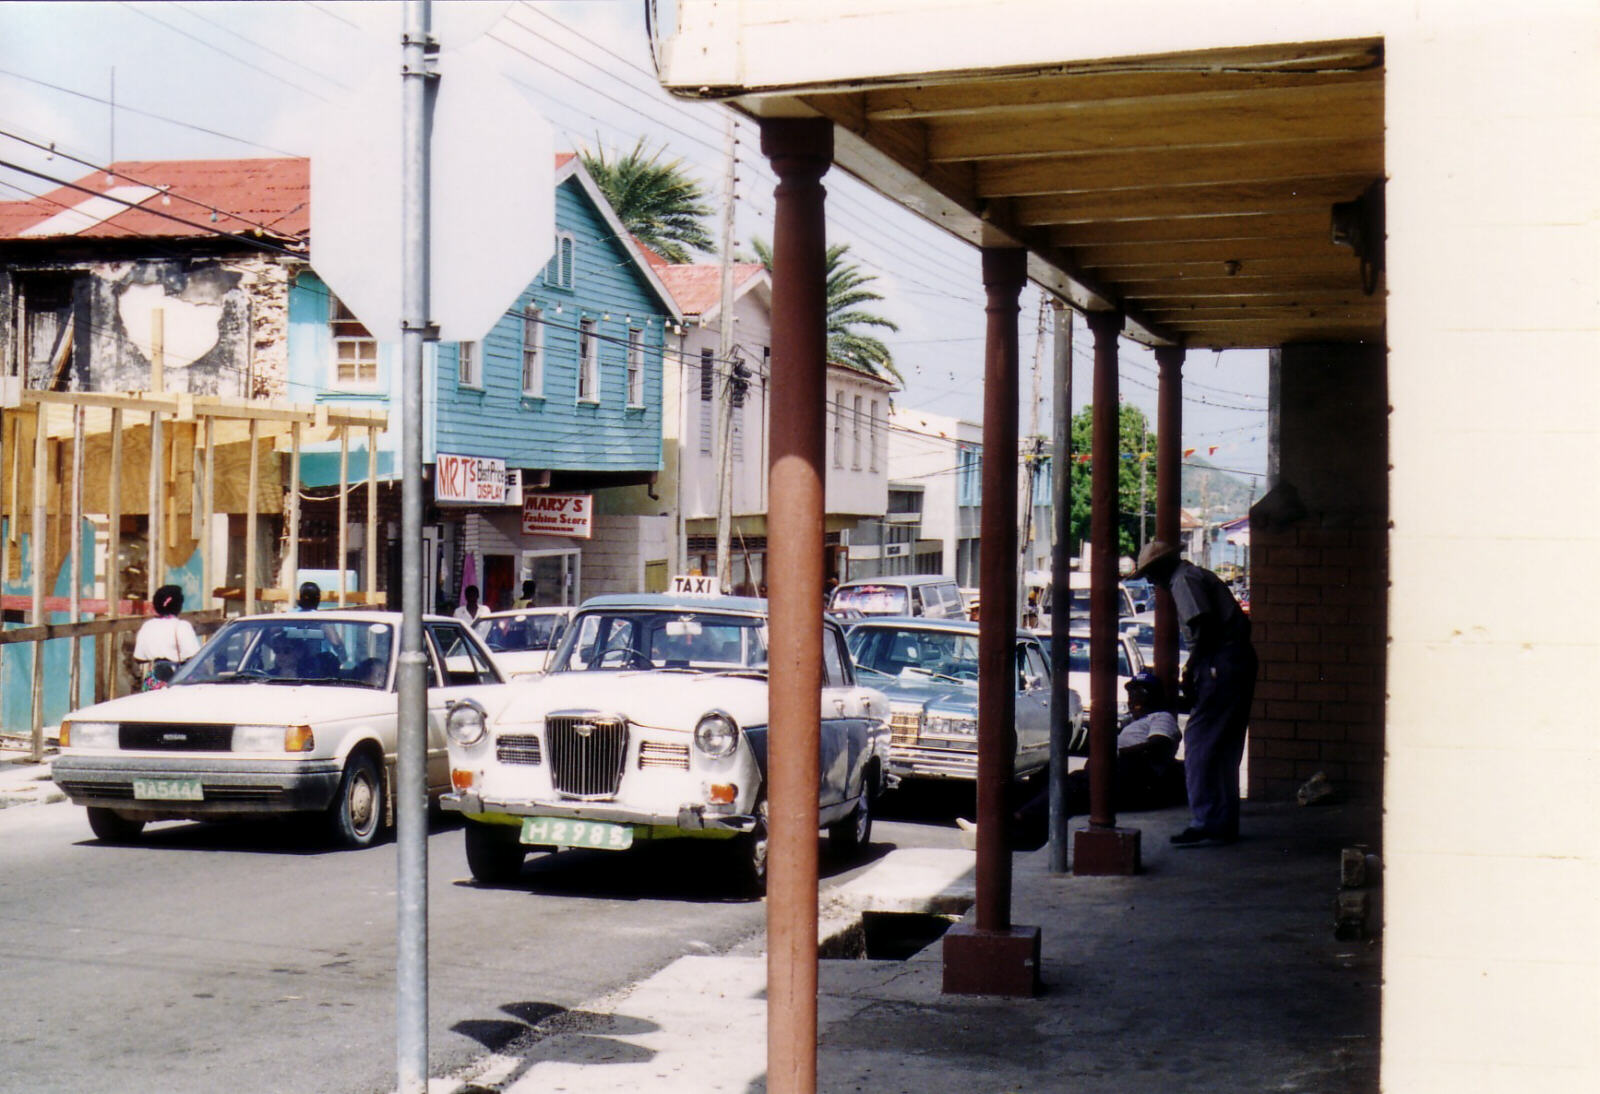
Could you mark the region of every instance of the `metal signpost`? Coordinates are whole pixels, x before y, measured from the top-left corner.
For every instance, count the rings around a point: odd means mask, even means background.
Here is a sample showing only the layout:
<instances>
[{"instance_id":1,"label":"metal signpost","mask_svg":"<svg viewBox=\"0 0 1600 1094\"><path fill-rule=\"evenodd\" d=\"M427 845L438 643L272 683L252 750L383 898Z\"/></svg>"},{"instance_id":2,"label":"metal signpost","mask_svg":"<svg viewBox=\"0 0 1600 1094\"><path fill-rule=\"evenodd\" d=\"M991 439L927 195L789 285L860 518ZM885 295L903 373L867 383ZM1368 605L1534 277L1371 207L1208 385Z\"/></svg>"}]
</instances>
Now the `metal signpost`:
<instances>
[{"instance_id":1,"label":"metal signpost","mask_svg":"<svg viewBox=\"0 0 1600 1094\"><path fill-rule=\"evenodd\" d=\"M428 1079L427 822L426 758L428 662L424 649L423 517L424 343L431 340L477 341L492 328L549 257L554 235L554 158L550 128L479 59L451 53L441 68L430 0L406 0L403 6L401 90L397 100L390 75L359 94L347 110L330 118L312 168L312 267L368 329L378 333L399 330L401 338L401 619L398 677L398 754L394 792L398 861L397 954L397 1066L399 1094L425 1094ZM442 10L453 45L468 41L501 17L508 5L454 5ZM398 223L399 264L381 258L395 244ZM431 290L435 272L446 289L437 299ZM436 142L441 173L432 172ZM473 219L493 214L494 226ZM398 175L398 193L387 184Z\"/></svg>"}]
</instances>

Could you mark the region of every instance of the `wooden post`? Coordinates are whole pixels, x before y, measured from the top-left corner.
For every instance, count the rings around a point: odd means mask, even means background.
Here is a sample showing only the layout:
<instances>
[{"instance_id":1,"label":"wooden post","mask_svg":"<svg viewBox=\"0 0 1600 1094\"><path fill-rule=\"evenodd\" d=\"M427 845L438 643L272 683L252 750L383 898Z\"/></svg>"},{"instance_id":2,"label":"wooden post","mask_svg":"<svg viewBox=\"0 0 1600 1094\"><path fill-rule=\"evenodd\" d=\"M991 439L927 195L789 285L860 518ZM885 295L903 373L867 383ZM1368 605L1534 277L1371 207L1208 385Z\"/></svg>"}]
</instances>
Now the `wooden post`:
<instances>
[{"instance_id":1,"label":"wooden post","mask_svg":"<svg viewBox=\"0 0 1600 1094\"><path fill-rule=\"evenodd\" d=\"M74 404L72 408L73 420L73 457L71 489L69 549L71 553L70 565L69 612L70 623L76 624L81 621L82 547L82 516L84 483L83 454L85 439L84 406ZM68 692L68 710L77 709L81 674L81 639L75 633L70 640Z\"/></svg>"},{"instance_id":2,"label":"wooden post","mask_svg":"<svg viewBox=\"0 0 1600 1094\"><path fill-rule=\"evenodd\" d=\"M200 541L202 565L202 587L199 607L203 610L209 610L214 607L213 594L216 582L212 527L214 522L215 498L215 418L208 414L204 419L202 468L204 483L201 495Z\"/></svg>"},{"instance_id":3,"label":"wooden post","mask_svg":"<svg viewBox=\"0 0 1600 1094\"><path fill-rule=\"evenodd\" d=\"M162 469L163 461L163 424L160 410L153 410L151 414L151 432L149 441L148 494L148 521L147 542L148 554L146 600L151 601L157 588L162 584L165 570L163 543L164 515Z\"/></svg>"},{"instance_id":4,"label":"wooden post","mask_svg":"<svg viewBox=\"0 0 1600 1094\"><path fill-rule=\"evenodd\" d=\"M348 462L349 450L347 425L341 425L339 429L340 445L338 521L337 544L338 602L340 607L346 606L346 570L348 503Z\"/></svg>"},{"instance_id":5,"label":"wooden post","mask_svg":"<svg viewBox=\"0 0 1600 1094\"><path fill-rule=\"evenodd\" d=\"M283 569L282 582L289 599L292 604L297 593L298 573L298 552L300 533L300 491L301 423L297 421L291 424L291 453L286 536L286 555Z\"/></svg>"},{"instance_id":6,"label":"wooden post","mask_svg":"<svg viewBox=\"0 0 1600 1094\"><path fill-rule=\"evenodd\" d=\"M257 528L257 502L259 479L259 421L252 417L249 421L249 448L248 495L246 501L246 514L245 572L243 577L244 599L244 613L248 615L255 612L257 548L256 542Z\"/></svg>"},{"instance_id":7,"label":"wooden post","mask_svg":"<svg viewBox=\"0 0 1600 1094\"><path fill-rule=\"evenodd\" d=\"M364 590L366 594L366 606L373 607L377 576L377 529L378 525L377 508L377 443L378 431L375 425L367 428L367 509Z\"/></svg>"},{"instance_id":8,"label":"wooden post","mask_svg":"<svg viewBox=\"0 0 1600 1094\"><path fill-rule=\"evenodd\" d=\"M32 592L31 621L35 626L44 624L45 577L44 572L46 562L45 545L47 512L46 491L46 477L49 455L48 424L48 404L41 402L37 407L35 419L35 445L32 487L33 507L31 526L31 560ZM43 664L44 642L36 639L31 645L33 656L31 698L31 758L35 763L42 762L44 752L43 733Z\"/></svg>"},{"instance_id":9,"label":"wooden post","mask_svg":"<svg viewBox=\"0 0 1600 1094\"><path fill-rule=\"evenodd\" d=\"M122 409L118 407L111 410L110 479L108 509L108 534L106 592L108 603L108 618L115 619L120 616L120 541L121 537L123 440L122 429ZM123 636L119 631L113 631L106 637L107 655L107 679L105 693L108 699L116 697Z\"/></svg>"}]
</instances>

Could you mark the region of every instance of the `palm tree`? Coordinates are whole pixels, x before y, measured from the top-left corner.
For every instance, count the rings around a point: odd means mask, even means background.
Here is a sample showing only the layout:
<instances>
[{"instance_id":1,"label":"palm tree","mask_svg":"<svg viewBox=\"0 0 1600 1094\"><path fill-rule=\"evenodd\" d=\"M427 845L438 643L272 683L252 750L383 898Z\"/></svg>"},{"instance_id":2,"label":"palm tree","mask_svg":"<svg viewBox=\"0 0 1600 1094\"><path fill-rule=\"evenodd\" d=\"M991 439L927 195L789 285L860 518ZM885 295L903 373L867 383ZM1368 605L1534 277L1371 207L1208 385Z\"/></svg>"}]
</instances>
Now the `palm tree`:
<instances>
[{"instance_id":1,"label":"palm tree","mask_svg":"<svg viewBox=\"0 0 1600 1094\"><path fill-rule=\"evenodd\" d=\"M686 173L681 158L662 163L665 146L647 155L642 136L630 152L610 159L604 151L580 150L580 159L630 233L673 264L690 263L690 248L709 254L715 253L715 243L702 221L714 212L701 185Z\"/></svg>"},{"instance_id":2,"label":"palm tree","mask_svg":"<svg viewBox=\"0 0 1600 1094\"><path fill-rule=\"evenodd\" d=\"M877 327L898 332L898 325L885 317L860 309L861 305L884 300L884 296L867 287L877 276L864 273L858 265L844 260L849 251L849 244L828 245L825 255L826 288L827 348L829 360L878 373L886 372L903 386L904 381L887 346L878 339L856 328ZM758 238L752 241L759 261L770 271L772 267L772 252L768 242Z\"/></svg>"}]
</instances>

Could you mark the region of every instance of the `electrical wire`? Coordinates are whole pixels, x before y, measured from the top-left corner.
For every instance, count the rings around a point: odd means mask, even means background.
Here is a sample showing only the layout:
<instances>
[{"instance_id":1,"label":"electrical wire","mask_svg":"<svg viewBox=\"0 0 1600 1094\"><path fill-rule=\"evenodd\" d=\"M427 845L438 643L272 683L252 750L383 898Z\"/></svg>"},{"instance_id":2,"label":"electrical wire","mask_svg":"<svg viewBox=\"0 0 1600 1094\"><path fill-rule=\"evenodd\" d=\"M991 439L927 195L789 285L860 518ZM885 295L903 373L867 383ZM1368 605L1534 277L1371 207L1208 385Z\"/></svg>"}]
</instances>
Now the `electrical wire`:
<instances>
[{"instance_id":1,"label":"electrical wire","mask_svg":"<svg viewBox=\"0 0 1600 1094\"><path fill-rule=\"evenodd\" d=\"M255 64L201 37L174 25L141 8L123 1L121 6L171 31L200 44L230 59L289 87L316 98L325 103L330 102L328 97L301 85L271 70Z\"/></svg>"}]
</instances>

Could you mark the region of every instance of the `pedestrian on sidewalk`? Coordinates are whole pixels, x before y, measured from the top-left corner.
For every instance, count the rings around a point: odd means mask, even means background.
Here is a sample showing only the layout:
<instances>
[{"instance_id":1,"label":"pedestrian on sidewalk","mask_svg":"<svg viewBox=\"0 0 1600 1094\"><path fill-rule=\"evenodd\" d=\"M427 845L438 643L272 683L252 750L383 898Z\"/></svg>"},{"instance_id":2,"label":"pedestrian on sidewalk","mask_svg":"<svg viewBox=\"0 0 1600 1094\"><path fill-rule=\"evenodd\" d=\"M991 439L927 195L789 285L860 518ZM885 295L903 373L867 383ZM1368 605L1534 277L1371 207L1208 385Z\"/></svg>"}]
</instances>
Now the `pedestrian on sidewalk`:
<instances>
[{"instance_id":1,"label":"pedestrian on sidewalk","mask_svg":"<svg viewBox=\"0 0 1600 1094\"><path fill-rule=\"evenodd\" d=\"M1257 658L1250 639L1250 621L1224 582L1215 574L1181 558L1177 547L1159 539L1146 545L1130 578L1144 577L1171 592L1179 625L1191 652L1183 674L1182 695L1190 704L1185 736L1185 777L1191 813L1191 825L1170 839L1176 846L1187 847L1230 843L1237 839L1240 795L1239 775L1258 666Z\"/></svg>"},{"instance_id":2,"label":"pedestrian on sidewalk","mask_svg":"<svg viewBox=\"0 0 1600 1094\"><path fill-rule=\"evenodd\" d=\"M155 615L140 626L136 636L133 659L140 668L141 692L165 687L181 664L198 651L199 641L193 626L187 621L180 618L184 599L180 586L169 584L157 589L151 600Z\"/></svg>"},{"instance_id":3,"label":"pedestrian on sidewalk","mask_svg":"<svg viewBox=\"0 0 1600 1094\"><path fill-rule=\"evenodd\" d=\"M453 617L470 626L484 615L489 614L489 609L480 603L480 590L476 584L465 586L464 593L464 603L454 611Z\"/></svg>"},{"instance_id":4,"label":"pedestrian on sidewalk","mask_svg":"<svg viewBox=\"0 0 1600 1094\"><path fill-rule=\"evenodd\" d=\"M1183 763L1174 758L1182 735L1161 679L1151 672L1141 670L1126 683L1130 720L1119 730L1113 780L1113 807L1119 811L1163 808L1184 803ZM1042 844L1049 823L1049 785L1013 813L1018 844L1024 847ZM1090 775L1086 767L1065 776L1064 817L1082 816L1090 812Z\"/></svg>"}]
</instances>

